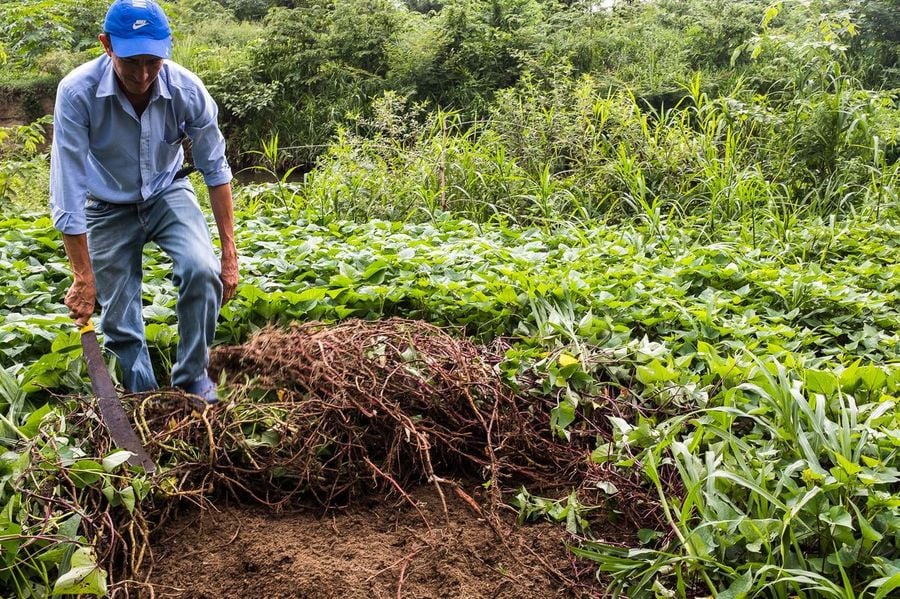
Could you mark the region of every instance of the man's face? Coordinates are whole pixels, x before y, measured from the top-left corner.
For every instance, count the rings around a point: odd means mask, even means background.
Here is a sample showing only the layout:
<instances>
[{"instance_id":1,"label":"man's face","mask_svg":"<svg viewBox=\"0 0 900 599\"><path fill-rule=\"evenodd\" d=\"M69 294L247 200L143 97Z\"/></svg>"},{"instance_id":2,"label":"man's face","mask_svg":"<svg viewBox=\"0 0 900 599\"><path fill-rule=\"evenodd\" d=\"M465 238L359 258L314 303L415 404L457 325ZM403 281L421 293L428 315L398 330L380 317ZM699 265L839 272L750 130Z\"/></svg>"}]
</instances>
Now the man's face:
<instances>
[{"instance_id":1,"label":"man's face","mask_svg":"<svg viewBox=\"0 0 900 599\"><path fill-rule=\"evenodd\" d=\"M140 96L147 93L158 76L164 62L162 58L150 55L139 55L125 58L117 56L105 36L100 36L105 50L112 60L114 71L121 85L128 94Z\"/></svg>"}]
</instances>

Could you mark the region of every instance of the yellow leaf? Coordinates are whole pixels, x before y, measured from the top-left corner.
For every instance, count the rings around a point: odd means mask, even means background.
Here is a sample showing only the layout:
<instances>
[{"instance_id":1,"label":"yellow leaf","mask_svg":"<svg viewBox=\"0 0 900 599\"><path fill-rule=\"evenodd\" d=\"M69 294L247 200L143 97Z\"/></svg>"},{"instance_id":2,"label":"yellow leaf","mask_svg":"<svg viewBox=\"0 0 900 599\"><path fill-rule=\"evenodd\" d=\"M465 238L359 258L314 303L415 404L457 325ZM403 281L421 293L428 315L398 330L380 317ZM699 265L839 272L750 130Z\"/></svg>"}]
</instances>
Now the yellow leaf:
<instances>
[{"instance_id":1,"label":"yellow leaf","mask_svg":"<svg viewBox=\"0 0 900 599\"><path fill-rule=\"evenodd\" d=\"M865 455L861 455L860 458L868 467L873 468L882 467L883 463L879 460Z\"/></svg>"},{"instance_id":2,"label":"yellow leaf","mask_svg":"<svg viewBox=\"0 0 900 599\"><path fill-rule=\"evenodd\" d=\"M573 365L577 365L581 363L577 358L565 353L561 353L558 359L560 366L565 367Z\"/></svg>"}]
</instances>

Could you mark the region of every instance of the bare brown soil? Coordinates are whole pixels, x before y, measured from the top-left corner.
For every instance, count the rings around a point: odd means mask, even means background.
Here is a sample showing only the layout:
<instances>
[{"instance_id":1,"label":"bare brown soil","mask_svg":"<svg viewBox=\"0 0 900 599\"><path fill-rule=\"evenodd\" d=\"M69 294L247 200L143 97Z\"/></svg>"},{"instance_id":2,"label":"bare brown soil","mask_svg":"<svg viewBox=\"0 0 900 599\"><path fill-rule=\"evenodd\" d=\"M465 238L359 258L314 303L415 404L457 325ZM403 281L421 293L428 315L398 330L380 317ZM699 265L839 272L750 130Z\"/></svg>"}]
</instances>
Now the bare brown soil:
<instances>
[{"instance_id":1,"label":"bare brown soil","mask_svg":"<svg viewBox=\"0 0 900 599\"><path fill-rule=\"evenodd\" d=\"M235 505L203 510L194 507L183 511L154 535L154 568L150 579L155 597L184 598L396 598L539 598L601 596L600 586L591 587L593 568L577 563L564 546L566 534L562 526L545 523L517 526L511 516L503 518L501 536L466 503L453 494L447 495L449 522L434 487L420 487L411 493L419 510L404 500L387 501L324 513L319 508L275 513L270 509Z\"/></svg>"},{"instance_id":2,"label":"bare brown soil","mask_svg":"<svg viewBox=\"0 0 900 599\"><path fill-rule=\"evenodd\" d=\"M33 115L29 115L29 112L24 105L23 99L14 94L5 93L0 93L0 127L9 127L27 124L33 120ZM52 114L54 106L54 98L41 97L38 101L40 106L39 110L41 114Z\"/></svg>"}]
</instances>

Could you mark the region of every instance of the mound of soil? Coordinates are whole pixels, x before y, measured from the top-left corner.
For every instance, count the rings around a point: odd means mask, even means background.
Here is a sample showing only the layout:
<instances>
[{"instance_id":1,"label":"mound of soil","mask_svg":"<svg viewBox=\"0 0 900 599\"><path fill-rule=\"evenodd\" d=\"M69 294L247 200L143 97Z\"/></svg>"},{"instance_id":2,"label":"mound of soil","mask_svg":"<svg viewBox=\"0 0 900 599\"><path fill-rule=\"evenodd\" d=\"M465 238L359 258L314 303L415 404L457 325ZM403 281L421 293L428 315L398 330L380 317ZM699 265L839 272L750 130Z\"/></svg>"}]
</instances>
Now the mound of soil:
<instances>
[{"instance_id":1,"label":"mound of soil","mask_svg":"<svg viewBox=\"0 0 900 599\"><path fill-rule=\"evenodd\" d=\"M449 519L433 486L412 490L418 511L406 501L377 503L324 513L318 508L278 514L262 507L222 506L207 510L189 509L179 514L154 535L154 567L150 580L156 597L183 598L388 598L536 598L598 596L601 589L577 584L574 558L565 550L565 532L560 525L540 524L517 527L513 521L503 523L500 537L485 520L455 495L447 496ZM590 585L592 569L579 568Z\"/></svg>"}]
</instances>

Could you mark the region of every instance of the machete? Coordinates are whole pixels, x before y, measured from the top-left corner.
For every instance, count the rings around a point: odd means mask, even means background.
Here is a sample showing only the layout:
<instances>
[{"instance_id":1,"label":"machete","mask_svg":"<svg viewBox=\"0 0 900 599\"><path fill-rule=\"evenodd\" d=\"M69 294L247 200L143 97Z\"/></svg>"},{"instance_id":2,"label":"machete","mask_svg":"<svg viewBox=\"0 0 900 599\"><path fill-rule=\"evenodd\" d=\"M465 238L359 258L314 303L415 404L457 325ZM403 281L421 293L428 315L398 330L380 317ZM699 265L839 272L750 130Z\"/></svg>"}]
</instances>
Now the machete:
<instances>
[{"instance_id":1,"label":"machete","mask_svg":"<svg viewBox=\"0 0 900 599\"><path fill-rule=\"evenodd\" d=\"M146 451L136 433L122 405L106 367L92 323L89 321L81 330L81 342L93 393L97 396L101 418L108 430L112 439L117 446L132 453L128 460L129 464L141 466L148 475L154 473L157 467Z\"/></svg>"}]
</instances>

